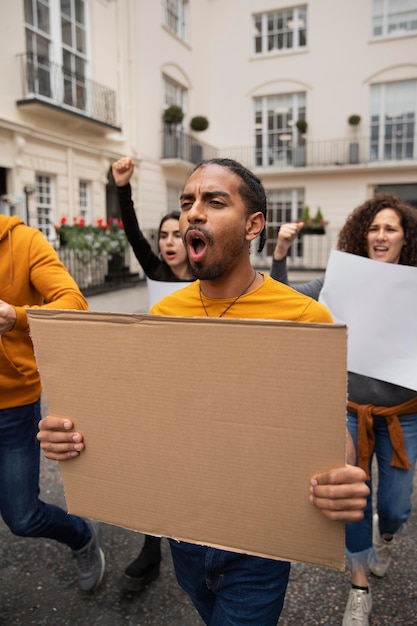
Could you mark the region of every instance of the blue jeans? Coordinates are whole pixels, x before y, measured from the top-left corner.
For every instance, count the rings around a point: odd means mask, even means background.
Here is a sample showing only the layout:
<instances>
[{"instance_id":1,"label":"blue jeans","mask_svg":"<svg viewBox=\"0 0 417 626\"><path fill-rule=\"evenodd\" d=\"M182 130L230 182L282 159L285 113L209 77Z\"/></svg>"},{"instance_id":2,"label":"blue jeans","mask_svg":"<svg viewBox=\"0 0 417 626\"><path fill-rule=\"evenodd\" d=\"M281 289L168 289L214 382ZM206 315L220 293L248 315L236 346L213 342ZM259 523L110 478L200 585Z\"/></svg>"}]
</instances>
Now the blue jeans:
<instances>
[{"instance_id":1,"label":"blue jeans","mask_svg":"<svg viewBox=\"0 0 417 626\"><path fill-rule=\"evenodd\" d=\"M287 562L256 557L170 540L171 549L177 580L190 597L203 620L208 626L276 626L282 609L291 565Z\"/></svg>"},{"instance_id":2,"label":"blue jeans","mask_svg":"<svg viewBox=\"0 0 417 626\"><path fill-rule=\"evenodd\" d=\"M380 534L395 534L407 520L411 512L411 497L413 490L413 480L417 457L417 414L399 417L404 435L407 456L412 466L408 471L391 466L392 448L385 419L380 417L374 417L373 424L375 439L374 455L376 455L378 471L377 508L379 519ZM346 525L346 541L347 553L351 560L351 564L354 569L356 564L365 564L372 556L372 493L368 498L363 521ZM348 412L347 417L348 428L357 448L357 417L355 413ZM369 475L371 475L372 458L369 469ZM368 485L372 490L372 481L368 481ZM355 554L357 559L355 563Z\"/></svg>"},{"instance_id":3,"label":"blue jeans","mask_svg":"<svg viewBox=\"0 0 417 626\"><path fill-rule=\"evenodd\" d=\"M68 514L62 508L42 502L39 497L40 444L36 438L38 430L38 423L41 417L40 408L40 399L37 402L24 406L0 410L0 512L4 521L14 534L26 537L46 537L68 545L73 551L84 547L91 537L91 533L86 523L82 518Z\"/></svg>"}]
</instances>

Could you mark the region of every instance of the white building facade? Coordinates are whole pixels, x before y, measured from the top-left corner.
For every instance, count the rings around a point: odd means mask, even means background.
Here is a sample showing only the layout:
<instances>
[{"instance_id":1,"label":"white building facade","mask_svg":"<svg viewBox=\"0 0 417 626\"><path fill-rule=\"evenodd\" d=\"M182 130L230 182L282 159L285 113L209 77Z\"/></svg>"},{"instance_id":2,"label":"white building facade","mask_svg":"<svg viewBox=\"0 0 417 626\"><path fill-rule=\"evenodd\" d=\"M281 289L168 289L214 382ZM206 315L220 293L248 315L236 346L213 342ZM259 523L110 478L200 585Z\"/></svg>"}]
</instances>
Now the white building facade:
<instances>
[{"instance_id":1,"label":"white building facade","mask_svg":"<svg viewBox=\"0 0 417 626\"><path fill-rule=\"evenodd\" d=\"M16 0L1 0L0 32L2 89L0 93L0 212L18 212L30 225L40 228L48 239L54 240L54 224L80 216L91 223L117 215L117 204L109 173L111 163L122 155L132 155L137 165L132 183L135 205L142 228L151 234L164 213L178 207L178 196L188 172L198 160L215 156L235 158L260 175L269 196L268 242L261 256L254 255L254 263L268 268L279 223L298 219L307 204L313 216L319 206L327 223L326 234L300 238L291 253L293 267L325 267L327 256L349 212L377 190L390 191L417 205L417 0L311 0L299 3L281 0ZM174 103L185 113L181 124L163 124L163 112ZM210 122L206 131L191 131L189 123L194 116L205 116Z\"/></svg>"}]
</instances>

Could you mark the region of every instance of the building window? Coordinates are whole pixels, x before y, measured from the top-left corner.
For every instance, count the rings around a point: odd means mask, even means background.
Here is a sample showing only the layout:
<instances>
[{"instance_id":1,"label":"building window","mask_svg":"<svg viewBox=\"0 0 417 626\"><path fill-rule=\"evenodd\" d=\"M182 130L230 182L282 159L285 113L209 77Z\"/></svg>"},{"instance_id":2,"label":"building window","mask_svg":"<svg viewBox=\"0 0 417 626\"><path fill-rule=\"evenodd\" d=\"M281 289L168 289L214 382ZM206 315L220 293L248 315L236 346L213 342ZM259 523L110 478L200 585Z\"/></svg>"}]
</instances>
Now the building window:
<instances>
[{"instance_id":1,"label":"building window","mask_svg":"<svg viewBox=\"0 0 417 626\"><path fill-rule=\"evenodd\" d=\"M177 105L181 107L183 111L185 110L186 94L186 90L179 84L173 80L165 76L164 79L164 103L165 107L172 105Z\"/></svg>"},{"instance_id":2,"label":"building window","mask_svg":"<svg viewBox=\"0 0 417 626\"><path fill-rule=\"evenodd\" d=\"M392 35L399 35L406 34L417 31L417 0L373 0L372 13L372 28L374 37L384 37Z\"/></svg>"},{"instance_id":3,"label":"building window","mask_svg":"<svg viewBox=\"0 0 417 626\"><path fill-rule=\"evenodd\" d=\"M163 5L163 20L164 24L180 38L185 41L187 38L187 24L188 2L185 0L164 0Z\"/></svg>"},{"instance_id":4,"label":"building window","mask_svg":"<svg viewBox=\"0 0 417 626\"><path fill-rule=\"evenodd\" d=\"M399 82L375 85L371 87L371 139L370 152L371 160L388 160L415 159L417 155L417 150L415 138L415 127L417 115L417 80Z\"/></svg>"},{"instance_id":5,"label":"building window","mask_svg":"<svg viewBox=\"0 0 417 626\"><path fill-rule=\"evenodd\" d=\"M69 106L82 110L87 110L87 89L86 85L87 61L86 0L64 0L53 2L46 0L24 0L26 49L27 55L27 70L29 91L64 103Z\"/></svg>"},{"instance_id":6,"label":"building window","mask_svg":"<svg viewBox=\"0 0 417 626\"><path fill-rule=\"evenodd\" d=\"M36 199L37 221L37 227L49 241L54 241L56 237L53 218L54 207L53 190L51 177L43 174L36 174Z\"/></svg>"},{"instance_id":7,"label":"building window","mask_svg":"<svg viewBox=\"0 0 417 626\"><path fill-rule=\"evenodd\" d=\"M374 193L386 193L394 195L402 199L407 202L413 206L417 209L417 184L412 183L408 184L396 183L398 184L387 184L379 185L374 188Z\"/></svg>"},{"instance_id":8,"label":"building window","mask_svg":"<svg viewBox=\"0 0 417 626\"><path fill-rule=\"evenodd\" d=\"M282 224L299 220L302 214L304 203L304 191L301 187L292 189L268 190L267 236L265 250L267 256L271 258L275 247L279 228ZM289 258L293 260L299 260L302 256L302 238L298 237L294 242L289 251Z\"/></svg>"},{"instance_id":9,"label":"building window","mask_svg":"<svg viewBox=\"0 0 417 626\"><path fill-rule=\"evenodd\" d=\"M301 161L304 152L305 158L305 139L296 126L296 122L301 119L306 120L306 93L296 93L256 98L254 102L255 114L255 165L260 166L273 166L277 167L291 165L301 165L306 163Z\"/></svg>"},{"instance_id":10,"label":"building window","mask_svg":"<svg viewBox=\"0 0 417 626\"><path fill-rule=\"evenodd\" d=\"M51 79L50 56L51 40L49 7L48 0L25 0L24 4L25 16L25 28L26 50L28 58L28 87L31 92L42 95L47 97L51 97Z\"/></svg>"},{"instance_id":11,"label":"building window","mask_svg":"<svg viewBox=\"0 0 417 626\"><path fill-rule=\"evenodd\" d=\"M290 9L262 14L254 16L254 27L255 31L254 44L255 54L264 54L278 51L302 48L307 45L307 7L297 7Z\"/></svg>"},{"instance_id":12,"label":"building window","mask_svg":"<svg viewBox=\"0 0 417 626\"><path fill-rule=\"evenodd\" d=\"M84 110L86 109L87 90L86 83L86 68L87 64L86 47L85 4L84 0L61 0L61 26L62 48L62 60L64 79L64 101L67 105Z\"/></svg>"},{"instance_id":13,"label":"building window","mask_svg":"<svg viewBox=\"0 0 417 626\"><path fill-rule=\"evenodd\" d=\"M87 223L91 223L90 212L90 204L89 183L83 180L79 180L79 217L83 219Z\"/></svg>"}]
</instances>

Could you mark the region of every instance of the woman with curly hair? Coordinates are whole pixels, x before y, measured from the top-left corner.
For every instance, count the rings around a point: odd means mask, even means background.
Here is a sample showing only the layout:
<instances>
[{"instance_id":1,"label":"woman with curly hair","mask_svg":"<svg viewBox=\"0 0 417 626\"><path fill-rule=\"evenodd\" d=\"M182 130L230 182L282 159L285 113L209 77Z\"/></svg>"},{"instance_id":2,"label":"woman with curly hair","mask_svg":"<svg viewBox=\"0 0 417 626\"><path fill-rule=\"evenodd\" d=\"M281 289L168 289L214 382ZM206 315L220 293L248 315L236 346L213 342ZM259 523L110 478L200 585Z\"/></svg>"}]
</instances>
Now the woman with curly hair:
<instances>
[{"instance_id":1,"label":"woman with curly hair","mask_svg":"<svg viewBox=\"0 0 417 626\"><path fill-rule=\"evenodd\" d=\"M373 457L377 456L378 470L377 512L373 516L372 505L372 491L369 497L364 519L359 522L346 525L346 547L352 574L352 584L343 620L343 626L368 625L372 602L368 578L368 570L377 577L384 577L392 560L392 551L395 535L404 525L411 513L411 497L417 457L417 391L387 382L350 372L348 376L348 396L347 423L358 453L358 428L366 407L371 406L372 431L374 439L374 447L370 457L368 471L370 478ZM337 250L383 262L413 266L417 267L417 210L399 198L389 194L376 194L351 212L338 236ZM288 249L303 226L302 222L281 225L274 254L271 276L275 279L288 284L286 261ZM393 467L391 463L394 447L390 437L389 422L393 416L397 417L402 432L404 460L403 467ZM323 286L324 278L292 287L302 293L317 299ZM389 338L387 342L387 357L389 357ZM371 477L368 484L372 490Z\"/></svg>"}]
</instances>

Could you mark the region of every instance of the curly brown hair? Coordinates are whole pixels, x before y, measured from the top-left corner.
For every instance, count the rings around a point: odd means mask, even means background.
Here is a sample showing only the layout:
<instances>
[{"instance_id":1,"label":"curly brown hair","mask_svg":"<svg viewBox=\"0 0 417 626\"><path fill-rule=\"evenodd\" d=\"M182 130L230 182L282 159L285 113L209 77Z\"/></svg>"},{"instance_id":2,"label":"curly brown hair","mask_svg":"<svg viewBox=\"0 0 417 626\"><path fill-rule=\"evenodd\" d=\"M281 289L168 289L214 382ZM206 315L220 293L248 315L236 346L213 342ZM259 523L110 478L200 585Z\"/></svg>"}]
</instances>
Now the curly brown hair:
<instances>
[{"instance_id":1,"label":"curly brown hair","mask_svg":"<svg viewBox=\"0 0 417 626\"><path fill-rule=\"evenodd\" d=\"M369 228L375 216L379 211L389 208L394 210L400 218L401 225L404 231L406 242L402 249L399 263L404 265L417 266L417 209L413 207L401 199L393 195L384 193L378 193L353 210L347 219L339 234L337 248L342 251L365 257L368 257L367 246L367 236Z\"/></svg>"}]
</instances>

